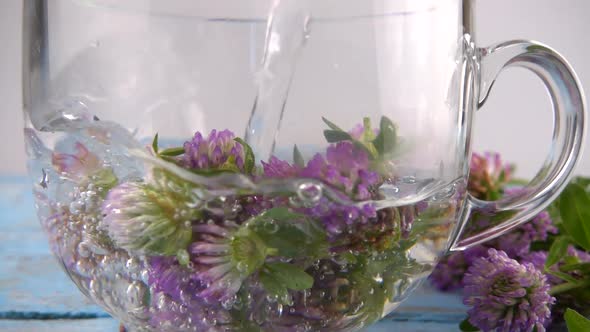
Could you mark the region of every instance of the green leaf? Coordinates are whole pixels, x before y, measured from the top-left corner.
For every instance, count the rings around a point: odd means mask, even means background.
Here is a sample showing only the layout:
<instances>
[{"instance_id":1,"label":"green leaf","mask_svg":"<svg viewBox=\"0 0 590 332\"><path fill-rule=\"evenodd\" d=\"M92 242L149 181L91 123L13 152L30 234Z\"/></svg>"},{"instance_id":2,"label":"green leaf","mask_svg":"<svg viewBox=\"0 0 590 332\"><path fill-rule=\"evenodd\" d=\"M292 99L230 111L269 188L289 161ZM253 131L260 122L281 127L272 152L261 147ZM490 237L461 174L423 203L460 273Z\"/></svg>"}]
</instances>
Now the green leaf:
<instances>
[{"instance_id":1,"label":"green leaf","mask_svg":"<svg viewBox=\"0 0 590 332\"><path fill-rule=\"evenodd\" d=\"M459 326L460 330L464 332L476 332L480 331L480 329L472 325L467 318L461 322Z\"/></svg>"},{"instance_id":2,"label":"green leaf","mask_svg":"<svg viewBox=\"0 0 590 332\"><path fill-rule=\"evenodd\" d=\"M108 191L116 186L118 182L118 179L115 174L112 168L104 168L99 170L90 176L91 182L97 187L102 188L102 192L106 195Z\"/></svg>"},{"instance_id":3,"label":"green leaf","mask_svg":"<svg viewBox=\"0 0 590 332\"><path fill-rule=\"evenodd\" d=\"M342 131L343 133L344 129L343 131L339 126L335 125L335 124L324 117L322 117L323 122L330 128L335 131Z\"/></svg>"},{"instance_id":4,"label":"green leaf","mask_svg":"<svg viewBox=\"0 0 590 332\"><path fill-rule=\"evenodd\" d=\"M305 161L300 151L297 146L298 145L294 145L293 154L293 160L295 164L296 165L302 168L305 167Z\"/></svg>"},{"instance_id":5,"label":"green leaf","mask_svg":"<svg viewBox=\"0 0 590 332\"><path fill-rule=\"evenodd\" d=\"M288 290L303 290L311 288L314 282L313 278L302 269L296 265L278 262L273 263L266 263L261 270L259 274L259 279L262 285L268 294L276 297L279 302L285 304L291 304L291 298L289 295Z\"/></svg>"},{"instance_id":6,"label":"green leaf","mask_svg":"<svg viewBox=\"0 0 590 332\"><path fill-rule=\"evenodd\" d=\"M349 141L353 140L352 136L348 133L343 131L331 130L324 130L324 135L328 143L335 143L343 141Z\"/></svg>"},{"instance_id":7,"label":"green leaf","mask_svg":"<svg viewBox=\"0 0 590 332\"><path fill-rule=\"evenodd\" d=\"M255 164L255 156L253 151L251 147L242 139L238 137L238 138L233 139L237 142L243 146L245 155L244 166L244 170L247 174L251 174L254 168Z\"/></svg>"},{"instance_id":8,"label":"green leaf","mask_svg":"<svg viewBox=\"0 0 590 332\"><path fill-rule=\"evenodd\" d=\"M325 233L314 221L301 214L294 213L286 208L273 208L261 215L250 220L247 225L251 230L257 234L268 248L276 249L276 255L293 258L301 257L314 258L319 258L327 256L327 251L328 245Z\"/></svg>"},{"instance_id":9,"label":"green leaf","mask_svg":"<svg viewBox=\"0 0 590 332\"><path fill-rule=\"evenodd\" d=\"M184 147L176 147L172 148L168 148L163 150L158 153L158 155L163 156L173 157L181 155L185 153Z\"/></svg>"},{"instance_id":10,"label":"green leaf","mask_svg":"<svg viewBox=\"0 0 590 332\"><path fill-rule=\"evenodd\" d=\"M378 135L373 142L374 145L380 156L386 156L393 153L397 145L397 135L395 126L391 120L384 116L382 116L380 124L380 131Z\"/></svg>"},{"instance_id":11,"label":"green leaf","mask_svg":"<svg viewBox=\"0 0 590 332\"><path fill-rule=\"evenodd\" d=\"M220 165L218 169L220 170L224 170L235 173L239 173L241 171L240 170L236 163L236 159L235 156L231 155L230 155L226 161L225 160L224 164Z\"/></svg>"},{"instance_id":12,"label":"green leaf","mask_svg":"<svg viewBox=\"0 0 590 332\"><path fill-rule=\"evenodd\" d=\"M560 213L563 224L563 226L567 232L576 243L587 251L590 251L590 199L583 187L578 184L570 183L565 189L561 195L559 201Z\"/></svg>"},{"instance_id":13,"label":"green leaf","mask_svg":"<svg viewBox=\"0 0 590 332\"><path fill-rule=\"evenodd\" d=\"M158 146L158 139L159 135L157 132L156 135L154 137L152 144L152 149L153 149L155 154L158 154L159 149Z\"/></svg>"},{"instance_id":14,"label":"green leaf","mask_svg":"<svg viewBox=\"0 0 590 332\"><path fill-rule=\"evenodd\" d=\"M577 312L571 309L567 309L564 318L569 332L586 332L590 331L590 320L581 315Z\"/></svg>"},{"instance_id":15,"label":"green leaf","mask_svg":"<svg viewBox=\"0 0 590 332\"><path fill-rule=\"evenodd\" d=\"M370 118L366 117L363 120L363 127L364 129L361 140L368 143L372 142L376 137L371 125L371 121Z\"/></svg>"},{"instance_id":16,"label":"green leaf","mask_svg":"<svg viewBox=\"0 0 590 332\"><path fill-rule=\"evenodd\" d=\"M579 176L574 179L573 182L580 185L581 186L585 189L588 190L588 188L590 185L590 177L585 177Z\"/></svg>"},{"instance_id":17,"label":"green leaf","mask_svg":"<svg viewBox=\"0 0 590 332\"><path fill-rule=\"evenodd\" d=\"M567 250L570 243L569 237L565 236L558 236L554 241L550 248L545 264L545 268L549 268L557 263L567 254Z\"/></svg>"},{"instance_id":18,"label":"green leaf","mask_svg":"<svg viewBox=\"0 0 590 332\"><path fill-rule=\"evenodd\" d=\"M564 272L570 272L577 271L585 275L590 276L590 263L577 263L573 264L567 264L560 267L560 270Z\"/></svg>"},{"instance_id":19,"label":"green leaf","mask_svg":"<svg viewBox=\"0 0 590 332\"><path fill-rule=\"evenodd\" d=\"M311 288L314 283L314 279L301 268L293 264L278 262L264 264L265 265L263 269L279 282L289 289L294 290L305 290Z\"/></svg>"},{"instance_id":20,"label":"green leaf","mask_svg":"<svg viewBox=\"0 0 590 332\"><path fill-rule=\"evenodd\" d=\"M268 272L263 269L259 274L259 280L267 293L271 296L276 297L279 302L283 304L289 304L290 298L288 290L286 286L282 284L277 280Z\"/></svg>"},{"instance_id":21,"label":"green leaf","mask_svg":"<svg viewBox=\"0 0 590 332\"><path fill-rule=\"evenodd\" d=\"M360 310L356 315L362 317L362 320L368 324L375 322L382 317L387 296L387 292L384 286L390 283L382 283L378 282L374 279L375 275L368 274L361 270L361 272L356 272L351 275L351 284L355 285L356 290L363 304L362 308Z\"/></svg>"},{"instance_id":22,"label":"green leaf","mask_svg":"<svg viewBox=\"0 0 590 332\"><path fill-rule=\"evenodd\" d=\"M578 282L578 280L569 274L556 270L545 268L545 274L547 274L552 275L565 281L571 284L574 284Z\"/></svg>"}]
</instances>

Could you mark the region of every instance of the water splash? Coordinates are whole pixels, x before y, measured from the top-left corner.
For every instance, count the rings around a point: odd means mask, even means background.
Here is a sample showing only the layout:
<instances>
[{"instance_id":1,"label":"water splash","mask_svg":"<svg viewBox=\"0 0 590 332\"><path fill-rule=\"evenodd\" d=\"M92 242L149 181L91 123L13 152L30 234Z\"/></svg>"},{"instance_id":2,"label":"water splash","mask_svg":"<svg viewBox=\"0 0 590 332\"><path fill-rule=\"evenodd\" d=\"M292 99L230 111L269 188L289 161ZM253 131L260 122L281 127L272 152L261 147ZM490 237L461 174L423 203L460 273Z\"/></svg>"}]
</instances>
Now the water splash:
<instances>
[{"instance_id":1,"label":"water splash","mask_svg":"<svg viewBox=\"0 0 590 332\"><path fill-rule=\"evenodd\" d=\"M304 45L309 36L309 25L310 19L309 0L275 0L270 13L267 27L264 54L260 68L256 75L258 90L245 135L246 142L252 146L258 160L268 160L274 150L276 140L280 127L297 61Z\"/></svg>"}]
</instances>

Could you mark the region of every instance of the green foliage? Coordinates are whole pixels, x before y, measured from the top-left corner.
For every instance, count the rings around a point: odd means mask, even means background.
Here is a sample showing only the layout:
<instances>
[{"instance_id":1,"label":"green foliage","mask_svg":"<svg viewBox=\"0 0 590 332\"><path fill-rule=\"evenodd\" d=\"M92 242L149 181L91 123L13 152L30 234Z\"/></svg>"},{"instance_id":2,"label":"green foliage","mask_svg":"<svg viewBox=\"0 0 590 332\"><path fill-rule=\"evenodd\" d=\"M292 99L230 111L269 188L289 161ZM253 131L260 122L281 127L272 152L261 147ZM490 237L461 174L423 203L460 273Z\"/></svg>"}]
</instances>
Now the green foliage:
<instances>
[{"instance_id":1,"label":"green foliage","mask_svg":"<svg viewBox=\"0 0 590 332\"><path fill-rule=\"evenodd\" d=\"M545 267L548 268L552 266L561 261L563 257L567 254L567 249L569 245L570 241L569 237L565 236L558 236L554 241L550 248L545 264Z\"/></svg>"},{"instance_id":2,"label":"green foliage","mask_svg":"<svg viewBox=\"0 0 590 332\"><path fill-rule=\"evenodd\" d=\"M462 332L477 332L481 330L470 323L468 319L464 319L460 324L459 327Z\"/></svg>"},{"instance_id":3,"label":"green foliage","mask_svg":"<svg viewBox=\"0 0 590 332\"><path fill-rule=\"evenodd\" d=\"M313 286L314 279L301 268L293 264L289 264L280 262L276 262L272 263L268 263L263 266L259 274L259 278L261 283L268 294L275 297L281 304L291 304L291 299L288 291L293 290L297 291L309 289Z\"/></svg>"},{"instance_id":4,"label":"green foliage","mask_svg":"<svg viewBox=\"0 0 590 332\"><path fill-rule=\"evenodd\" d=\"M158 154L159 150L158 142L159 138L159 134L157 132L152 142L152 148L155 154Z\"/></svg>"},{"instance_id":5,"label":"green foliage","mask_svg":"<svg viewBox=\"0 0 590 332\"><path fill-rule=\"evenodd\" d=\"M302 154L298 148L297 145L295 145L293 151L293 158L294 164L301 168L305 167L305 161Z\"/></svg>"},{"instance_id":6,"label":"green foliage","mask_svg":"<svg viewBox=\"0 0 590 332\"><path fill-rule=\"evenodd\" d=\"M238 137L238 138L233 139L240 144L241 144L244 149L244 153L245 157L244 162L244 170L246 174L250 174L253 172L255 164L255 158L254 153L251 147L242 139Z\"/></svg>"},{"instance_id":7,"label":"green foliage","mask_svg":"<svg viewBox=\"0 0 590 332\"><path fill-rule=\"evenodd\" d=\"M590 197L583 187L577 183L570 183L564 190L559 199L559 209L563 227L576 244L588 251L590 251Z\"/></svg>"},{"instance_id":8,"label":"green foliage","mask_svg":"<svg viewBox=\"0 0 590 332\"><path fill-rule=\"evenodd\" d=\"M158 153L160 156L173 157L177 156L182 155L185 153L184 147L174 147L172 148L164 149Z\"/></svg>"},{"instance_id":9,"label":"green foliage","mask_svg":"<svg viewBox=\"0 0 590 332\"><path fill-rule=\"evenodd\" d=\"M391 120L386 117L382 117L380 124L380 130L378 135L373 142L374 145L379 155L380 156L385 157L389 156L393 154L397 146L397 135L395 126Z\"/></svg>"},{"instance_id":10,"label":"green foliage","mask_svg":"<svg viewBox=\"0 0 590 332\"><path fill-rule=\"evenodd\" d=\"M586 332L590 331L590 320L589 320L575 311L568 308L564 316L568 330L570 332Z\"/></svg>"},{"instance_id":11,"label":"green foliage","mask_svg":"<svg viewBox=\"0 0 590 332\"><path fill-rule=\"evenodd\" d=\"M328 242L324 231L314 220L310 219L304 215L292 212L288 208L280 207L271 209L249 221L247 225L251 230L257 234L267 247L276 250L277 255L290 258L299 258L304 257L310 259L316 259L328 256Z\"/></svg>"},{"instance_id":12,"label":"green foliage","mask_svg":"<svg viewBox=\"0 0 590 332\"><path fill-rule=\"evenodd\" d=\"M363 149L374 162L372 163L377 170L385 172L382 168L382 163L392 158L399 147L399 140L397 134L397 130L394 123L388 118L383 116L380 121L379 132L376 136L372 128L370 118L364 118L363 121L364 130L359 139L355 139L351 134L345 131L332 122L325 118L322 118L324 123L330 128L324 131L324 136L329 143L335 143L343 141L350 141L357 147Z\"/></svg>"}]
</instances>

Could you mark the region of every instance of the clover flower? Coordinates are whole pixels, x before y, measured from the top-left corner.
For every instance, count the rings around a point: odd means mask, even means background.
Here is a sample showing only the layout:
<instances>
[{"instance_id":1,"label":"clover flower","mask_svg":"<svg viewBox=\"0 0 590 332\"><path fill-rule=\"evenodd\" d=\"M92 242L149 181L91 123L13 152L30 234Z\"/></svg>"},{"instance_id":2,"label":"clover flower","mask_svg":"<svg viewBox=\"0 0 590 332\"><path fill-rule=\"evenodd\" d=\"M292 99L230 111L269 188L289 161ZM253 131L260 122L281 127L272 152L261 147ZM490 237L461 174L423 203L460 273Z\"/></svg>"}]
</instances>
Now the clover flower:
<instances>
[{"instance_id":1,"label":"clover flower","mask_svg":"<svg viewBox=\"0 0 590 332\"><path fill-rule=\"evenodd\" d=\"M106 230L113 241L122 248L137 254L175 255L180 249L184 249L190 244L192 236L191 220L197 218L198 211L190 209L183 209L184 197L177 192L163 188L159 185L128 182L117 186L109 191L102 206L103 218L101 227Z\"/></svg>"},{"instance_id":2,"label":"clover flower","mask_svg":"<svg viewBox=\"0 0 590 332\"><path fill-rule=\"evenodd\" d=\"M357 147L352 142L340 142L327 148L326 157L320 154L316 154L307 164L305 168L301 171L300 175L304 177L314 178L325 182L334 187L342 190L356 200L366 200L371 198L373 187L379 183L380 179L378 174L369 169L369 157L365 151Z\"/></svg>"},{"instance_id":3,"label":"clover flower","mask_svg":"<svg viewBox=\"0 0 590 332\"><path fill-rule=\"evenodd\" d=\"M101 162L95 154L89 151L85 145L77 141L74 147L75 153L71 154L54 152L52 155L52 164L57 172L70 178L73 180L78 181L87 177L101 168Z\"/></svg>"},{"instance_id":4,"label":"clover flower","mask_svg":"<svg viewBox=\"0 0 590 332\"><path fill-rule=\"evenodd\" d=\"M474 153L471 160L470 167L470 174L468 186L469 192L479 198L486 199L498 199L501 193L503 186L510 180L513 169L512 165L504 164L502 161L499 154L495 153L486 153L482 155Z\"/></svg>"},{"instance_id":5,"label":"clover flower","mask_svg":"<svg viewBox=\"0 0 590 332\"><path fill-rule=\"evenodd\" d=\"M246 278L262 266L267 256L267 248L259 237L246 227L241 227L231 222L224 222L224 226L213 223L200 224L193 227L197 238L189 247L189 253L196 272L192 278L204 284L205 288L198 293L199 297L209 303L215 301L230 301L238 291Z\"/></svg>"},{"instance_id":6,"label":"clover flower","mask_svg":"<svg viewBox=\"0 0 590 332\"><path fill-rule=\"evenodd\" d=\"M503 251L511 258L516 259L527 256L530 251L530 247L533 242L547 240L548 234L556 234L558 230L553 224L553 223L548 212L542 211L531 220L509 233L502 236L491 242L490 246Z\"/></svg>"},{"instance_id":7,"label":"clover flower","mask_svg":"<svg viewBox=\"0 0 590 332\"><path fill-rule=\"evenodd\" d=\"M235 136L231 131L227 130L220 131L212 130L207 138L204 138L202 134L198 132L194 135L193 139L184 143L184 153L182 161L185 167L196 169L229 168L236 167L240 170L243 170L245 157L244 154L244 149L242 145L234 140Z\"/></svg>"},{"instance_id":8,"label":"clover flower","mask_svg":"<svg viewBox=\"0 0 590 332\"><path fill-rule=\"evenodd\" d=\"M463 287L463 279L467 270L475 260L485 255L488 249L480 244L464 251L452 253L442 258L429 277L430 280L434 287L442 291L449 291L459 289Z\"/></svg>"},{"instance_id":9,"label":"clover flower","mask_svg":"<svg viewBox=\"0 0 590 332\"><path fill-rule=\"evenodd\" d=\"M268 162L261 161L262 167L263 165L264 176L268 178L289 178L297 175L300 170L296 166L292 165L286 161L280 159L272 155Z\"/></svg>"},{"instance_id":10,"label":"clover flower","mask_svg":"<svg viewBox=\"0 0 590 332\"><path fill-rule=\"evenodd\" d=\"M469 269L464 279L465 287L465 296L464 303L472 308L468 311L469 322L484 331L504 331L509 332L530 331L536 328L538 332L544 332L546 325L550 322L551 313L550 309L556 299L549 295L549 285L544 274L529 263L521 264L507 256L504 252L493 249L488 249L488 256L477 259Z\"/></svg>"}]
</instances>

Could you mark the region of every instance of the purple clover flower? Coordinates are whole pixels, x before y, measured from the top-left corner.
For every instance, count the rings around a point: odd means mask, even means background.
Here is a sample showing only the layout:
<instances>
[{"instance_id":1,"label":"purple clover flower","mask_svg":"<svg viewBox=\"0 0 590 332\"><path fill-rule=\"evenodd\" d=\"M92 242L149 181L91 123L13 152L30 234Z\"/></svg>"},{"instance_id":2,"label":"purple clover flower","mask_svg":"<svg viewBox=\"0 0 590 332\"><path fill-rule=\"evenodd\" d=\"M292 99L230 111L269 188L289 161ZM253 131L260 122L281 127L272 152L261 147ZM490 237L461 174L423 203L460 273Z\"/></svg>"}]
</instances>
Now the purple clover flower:
<instances>
[{"instance_id":1,"label":"purple clover flower","mask_svg":"<svg viewBox=\"0 0 590 332\"><path fill-rule=\"evenodd\" d=\"M54 152L52 156L52 165L57 172L70 178L77 181L81 180L95 172L101 168L101 162L95 154L89 151L85 145L77 141L74 147L75 153L71 154Z\"/></svg>"},{"instance_id":2,"label":"purple clover flower","mask_svg":"<svg viewBox=\"0 0 590 332\"><path fill-rule=\"evenodd\" d=\"M188 330L194 328L198 331L223 331L221 327L216 325L232 320L229 314L220 304L205 303L197 294L206 287L194 278L194 272L192 268L182 266L175 257L167 257L159 256L149 258L148 282L152 289L151 305L158 310L150 314L150 324L157 330L175 331Z\"/></svg>"},{"instance_id":3,"label":"purple clover flower","mask_svg":"<svg viewBox=\"0 0 590 332\"><path fill-rule=\"evenodd\" d=\"M535 328L540 332L544 332L546 326L550 321L551 313L550 309L556 299L548 294L549 286L545 276L530 263L521 264L507 256L504 252L493 249L488 249L488 256L477 259L469 269L464 279L465 287L465 294L464 303L472 308L468 311L469 322L484 331L504 331L509 332L530 331Z\"/></svg>"},{"instance_id":4,"label":"purple clover flower","mask_svg":"<svg viewBox=\"0 0 590 332\"><path fill-rule=\"evenodd\" d=\"M204 310L209 313L194 313L193 317L201 319L205 317L220 321L226 318L220 316L224 309L231 308L236 299L236 295L246 278L262 265L266 257L265 247L257 241L256 236L234 223L225 221L222 226L211 222L197 225L193 227L195 240L189 247L188 251L190 256L189 263L185 266L181 265L176 257L151 257L149 261L150 266L148 282L155 292L164 294L173 302L186 305L192 311ZM170 312L164 311L156 320L169 320L179 317L173 305ZM210 315L217 312L214 317Z\"/></svg>"},{"instance_id":5,"label":"purple clover flower","mask_svg":"<svg viewBox=\"0 0 590 332\"><path fill-rule=\"evenodd\" d=\"M442 291L451 291L461 289L464 285L463 280L466 272L473 262L479 258L486 255L488 248L481 245L479 245L463 251L451 253L451 254L442 258L433 271L429 278L434 287Z\"/></svg>"},{"instance_id":6,"label":"purple clover flower","mask_svg":"<svg viewBox=\"0 0 590 332\"><path fill-rule=\"evenodd\" d=\"M268 162L261 161L263 168L264 172L264 176L268 178L288 178L296 176L300 172L299 168L295 166L290 164L286 161L280 159L272 155Z\"/></svg>"},{"instance_id":7,"label":"purple clover flower","mask_svg":"<svg viewBox=\"0 0 590 332\"><path fill-rule=\"evenodd\" d=\"M242 145L234 141L235 136L231 131L227 130L220 131L212 130L208 137L205 139L199 131L194 135L193 139L184 143L184 148L185 152L182 160L185 167L196 169L207 169L218 168L224 166L236 166L238 169L243 170L245 157Z\"/></svg>"},{"instance_id":8,"label":"purple clover flower","mask_svg":"<svg viewBox=\"0 0 590 332\"><path fill-rule=\"evenodd\" d=\"M530 221L524 224L515 230L498 238L490 243L490 246L503 251L511 258L518 259L527 256L530 252L530 245L534 242L547 240L548 234L556 234L558 230L553 224L553 223L548 212L542 211Z\"/></svg>"},{"instance_id":9,"label":"purple clover flower","mask_svg":"<svg viewBox=\"0 0 590 332\"><path fill-rule=\"evenodd\" d=\"M239 289L245 277L240 274L231 257L231 237L235 231L213 224L204 224L194 226L199 238L190 245L189 252L191 255L191 261L197 264L195 267L196 273L193 277L207 286L202 290L198 292L199 296L208 302L226 300L233 296ZM237 229L237 225L233 228Z\"/></svg>"},{"instance_id":10,"label":"purple clover flower","mask_svg":"<svg viewBox=\"0 0 590 332\"><path fill-rule=\"evenodd\" d=\"M503 163L499 154L497 153L485 153L482 155L474 153L471 160L470 167L470 174L468 186L469 192L479 198L496 199L498 198L492 196L499 192L506 183L510 180L513 169L511 165Z\"/></svg>"},{"instance_id":11,"label":"purple clover flower","mask_svg":"<svg viewBox=\"0 0 590 332\"><path fill-rule=\"evenodd\" d=\"M304 209L305 214L311 217L321 220L330 238L334 238L346 232L353 233L360 230L368 224L374 222L377 216L377 212L375 208L372 204L365 204L361 206L340 204L341 203L332 202L326 198L322 198L318 204L313 207Z\"/></svg>"},{"instance_id":12,"label":"purple clover flower","mask_svg":"<svg viewBox=\"0 0 590 332\"><path fill-rule=\"evenodd\" d=\"M545 251L533 251L535 252L531 252L527 255L522 257L521 260L522 263L529 263L531 264L540 271L543 271L547 258L548 253ZM548 281L550 281L550 276L548 276Z\"/></svg>"},{"instance_id":13,"label":"purple clover flower","mask_svg":"<svg viewBox=\"0 0 590 332\"><path fill-rule=\"evenodd\" d=\"M300 176L318 179L324 181L334 187L342 190L356 200L366 200L371 198L371 189L379 183L380 179L378 173L374 172L369 169L369 157L367 153L350 142L340 142L327 148L326 158L320 154L315 155L301 172Z\"/></svg>"},{"instance_id":14,"label":"purple clover flower","mask_svg":"<svg viewBox=\"0 0 590 332\"><path fill-rule=\"evenodd\" d=\"M262 162L265 177L276 178L304 177L316 179L344 192L342 199L367 200L373 197L372 189L379 184L380 178L378 174L369 169L369 158L365 151L355 146L350 142L341 142L328 147L326 155L316 154L303 169L272 156L268 163ZM314 218L321 220L330 238L334 239L346 232L353 233L360 231L370 223L375 223L378 213L372 204L343 204L332 201L323 196L318 203L312 207L302 208L302 212Z\"/></svg>"},{"instance_id":15,"label":"purple clover flower","mask_svg":"<svg viewBox=\"0 0 590 332\"><path fill-rule=\"evenodd\" d=\"M590 263L590 253L587 252L576 248L572 245L571 244L568 248L567 252L569 256L571 256L575 257L582 263Z\"/></svg>"}]
</instances>

